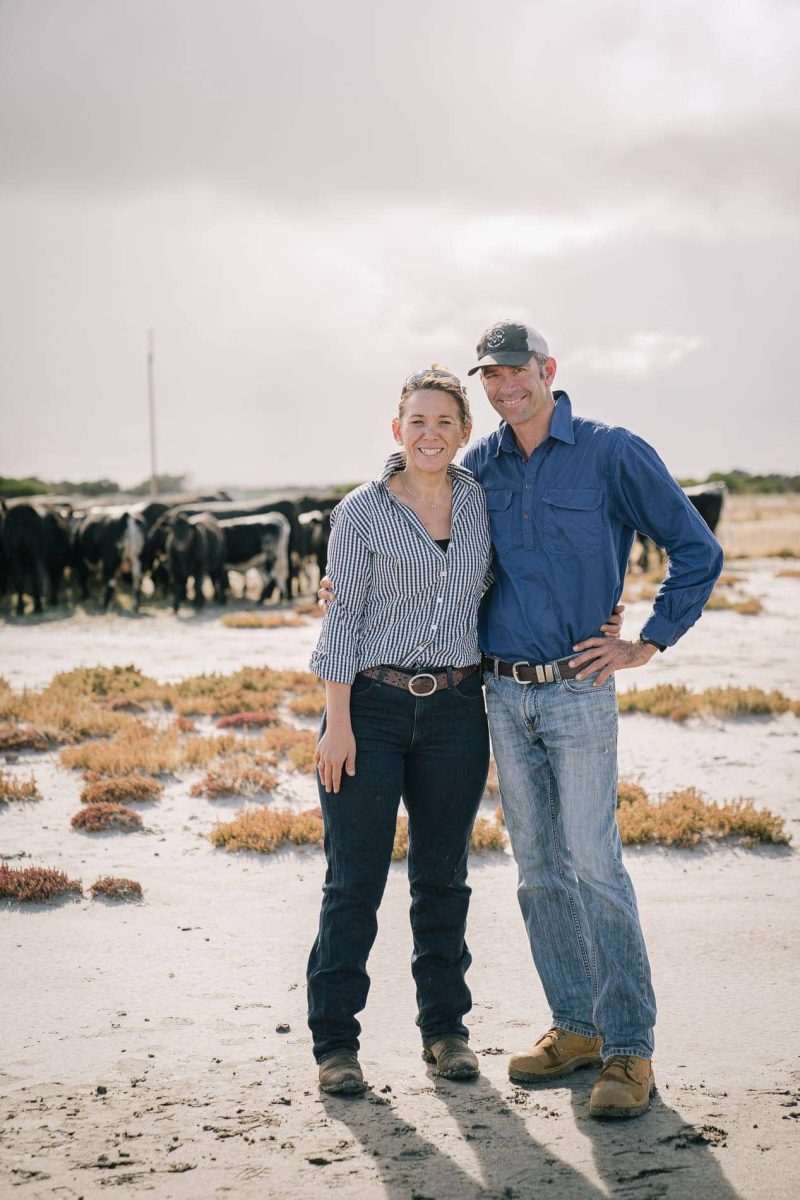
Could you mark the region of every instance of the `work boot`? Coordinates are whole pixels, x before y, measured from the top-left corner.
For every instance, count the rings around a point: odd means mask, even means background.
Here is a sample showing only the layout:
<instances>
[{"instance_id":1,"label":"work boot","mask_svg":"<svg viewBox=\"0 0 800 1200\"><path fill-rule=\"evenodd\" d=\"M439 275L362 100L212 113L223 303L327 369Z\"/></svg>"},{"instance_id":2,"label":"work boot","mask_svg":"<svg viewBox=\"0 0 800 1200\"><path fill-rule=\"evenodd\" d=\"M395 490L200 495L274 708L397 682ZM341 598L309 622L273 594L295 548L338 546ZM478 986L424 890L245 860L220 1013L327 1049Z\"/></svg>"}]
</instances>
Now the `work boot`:
<instances>
[{"instance_id":1,"label":"work boot","mask_svg":"<svg viewBox=\"0 0 800 1200\"><path fill-rule=\"evenodd\" d=\"M655 1088L655 1083L651 1060L633 1056L613 1055L605 1063L591 1093L589 1108L590 1115L594 1117L636 1117L642 1115L650 1106L650 1098Z\"/></svg>"},{"instance_id":2,"label":"work boot","mask_svg":"<svg viewBox=\"0 0 800 1200\"><path fill-rule=\"evenodd\" d=\"M355 1051L341 1051L326 1058L319 1063L319 1087L329 1093L348 1094L354 1094L364 1092L366 1085Z\"/></svg>"},{"instance_id":3,"label":"work boot","mask_svg":"<svg viewBox=\"0 0 800 1200\"><path fill-rule=\"evenodd\" d=\"M523 1083L531 1083L563 1077L584 1066L599 1065L602 1061L600 1052L602 1037L588 1037L569 1031L554 1027L540 1037L529 1052L513 1055L509 1061L508 1072L510 1080Z\"/></svg>"},{"instance_id":4,"label":"work boot","mask_svg":"<svg viewBox=\"0 0 800 1200\"><path fill-rule=\"evenodd\" d=\"M479 1065L477 1057L463 1037L453 1035L444 1037L423 1048L422 1055L425 1062L435 1064L435 1073L448 1079L461 1080L474 1079L479 1073Z\"/></svg>"}]
</instances>

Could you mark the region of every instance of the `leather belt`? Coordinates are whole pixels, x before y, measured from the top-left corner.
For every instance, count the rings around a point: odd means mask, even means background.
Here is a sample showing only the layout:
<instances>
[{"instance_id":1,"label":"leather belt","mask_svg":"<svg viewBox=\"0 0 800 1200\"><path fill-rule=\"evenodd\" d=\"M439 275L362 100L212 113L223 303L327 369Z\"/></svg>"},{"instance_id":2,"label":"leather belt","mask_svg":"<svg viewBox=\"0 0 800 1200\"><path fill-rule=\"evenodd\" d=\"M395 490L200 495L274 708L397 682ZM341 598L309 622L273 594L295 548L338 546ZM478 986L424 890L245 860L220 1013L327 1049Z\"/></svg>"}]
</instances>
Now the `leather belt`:
<instances>
[{"instance_id":1,"label":"leather belt","mask_svg":"<svg viewBox=\"0 0 800 1200\"><path fill-rule=\"evenodd\" d=\"M429 672L409 673L390 667L378 666L361 670L360 674L408 691L416 697L421 698L460 683L478 669L479 663L461 668L450 668L440 672Z\"/></svg>"},{"instance_id":2,"label":"leather belt","mask_svg":"<svg viewBox=\"0 0 800 1200\"><path fill-rule=\"evenodd\" d=\"M532 664L524 660L511 663L483 654L482 659L483 670L498 675L511 678L520 684L537 683L542 684L556 682L563 679L574 678L583 669L591 669L590 664L584 664L573 667L569 666L572 656L543 664Z\"/></svg>"}]
</instances>

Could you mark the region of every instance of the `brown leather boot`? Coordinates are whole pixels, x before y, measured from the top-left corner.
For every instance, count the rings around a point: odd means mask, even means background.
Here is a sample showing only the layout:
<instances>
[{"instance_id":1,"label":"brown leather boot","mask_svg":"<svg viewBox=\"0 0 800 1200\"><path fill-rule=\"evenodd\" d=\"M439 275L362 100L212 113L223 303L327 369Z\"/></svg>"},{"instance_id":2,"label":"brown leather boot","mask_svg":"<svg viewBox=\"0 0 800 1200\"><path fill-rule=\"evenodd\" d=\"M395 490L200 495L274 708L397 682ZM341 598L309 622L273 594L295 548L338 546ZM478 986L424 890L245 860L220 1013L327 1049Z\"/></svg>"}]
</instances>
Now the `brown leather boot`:
<instances>
[{"instance_id":1,"label":"brown leather boot","mask_svg":"<svg viewBox=\"0 0 800 1200\"><path fill-rule=\"evenodd\" d=\"M633 1056L613 1055L606 1061L590 1095L589 1114L594 1117L638 1117L648 1109L655 1084L651 1060Z\"/></svg>"},{"instance_id":2,"label":"brown leather boot","mask_svg":"<svg viewBox=\"0 0 800 1200\"><path fill-rule=\"evenodd\" d=\"M319 1085L321 1089L330 1093L347 1094L355 1094L363 1092L367 1087L355 1051L342 1051L334 1054L322 1060L319 1064Z\"/></svg>"},{"instance_id":3,"label":"brown leather boot","mask_svg":"<svg viewBox=\"0 0 800 1200\"><path fill-rule=\"evenodd\" d=\"M528 1083L563 1077L584 1066L599 1065L602 1061L600 1053L602 1037L588 1037L569 1031L553 1027L540 1037L530 1051L513 1055L509 1061L508 1070L509 1078L517 1082Z\"/></svg>"},{"instance_id":4,"label":"brown leather boot","mask_svg":"<svg viewBox=\"0 0 800 1200\"><path fill-rule=\"evenodd\" d=\"M478 1059L464 1038L454 1035L439 1039L430 1045L423 1047L422 1056L424 1061L435 1064L435 1073L448 1079L461 1080L474 1079L479 1073Z\"/></svg>"}]
</instances>

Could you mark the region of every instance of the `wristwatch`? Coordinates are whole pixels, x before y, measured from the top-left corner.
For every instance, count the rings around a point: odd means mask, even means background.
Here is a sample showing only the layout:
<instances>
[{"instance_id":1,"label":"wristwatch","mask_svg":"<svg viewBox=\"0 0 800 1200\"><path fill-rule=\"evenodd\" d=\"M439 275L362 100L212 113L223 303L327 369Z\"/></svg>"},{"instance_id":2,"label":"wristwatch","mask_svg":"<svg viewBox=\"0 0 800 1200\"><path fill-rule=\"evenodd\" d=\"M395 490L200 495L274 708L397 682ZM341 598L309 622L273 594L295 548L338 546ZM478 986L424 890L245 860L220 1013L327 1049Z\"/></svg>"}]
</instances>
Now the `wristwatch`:
<instances>
[{"instance_id":1,"label":"wristwatch","mask_svg":"<svg viewBox=\"0 0 800 1200\"><path fill-rule=\"evenodd\" d=\"M666 647L662 644L649 637L640 634L638 640L641 644L652 645L656 647L661 652L665 651Z\"/></svg>"}]
</instances>

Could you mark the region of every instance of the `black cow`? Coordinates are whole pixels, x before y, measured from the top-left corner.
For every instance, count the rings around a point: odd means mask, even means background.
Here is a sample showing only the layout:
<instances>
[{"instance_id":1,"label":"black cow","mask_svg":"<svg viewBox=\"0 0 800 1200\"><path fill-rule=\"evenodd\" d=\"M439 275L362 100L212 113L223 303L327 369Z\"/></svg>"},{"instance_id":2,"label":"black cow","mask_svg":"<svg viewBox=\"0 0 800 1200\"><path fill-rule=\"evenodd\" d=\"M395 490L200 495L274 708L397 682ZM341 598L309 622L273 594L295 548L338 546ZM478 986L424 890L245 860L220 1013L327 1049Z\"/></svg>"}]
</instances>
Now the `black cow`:
<instances>
[{"instance_id":1,"label":"black cow","mask_svg":"<svg viewBox=\"0 0 800 1200\"><path fill-rule=\"evenodd\" d=\"M219 521L225 540L225 563L228 568L237 570L243 574L251 567L257 568L262 576L262 586L259 602L263 602L277 586L280 600L290 599L290 524L284 513L271 512Z\"/></svg>"},{"instance_id":2,"label":"black cow","mask_svg":"<svg viewBox=\"0 0 800 1200\"><path fill-rule=\"evenodd\" d=\"M140 515L146 523L150 530L164 513L182 506L223 501L230 501L230 495L222 489L207 493L186 493L161 495L142 504L135 509L136 515Z\"/></svg>"},{"instance_id":3,"label":"black cow","mask_svg":"<svg viewBox=\"0 0 800 1200\"><path fill-rule=\"evenodd\" d=\"M147 532L144 520L128 511L110 507L91 510L80 518L76 533L74 559L81 585L83 601L89 597L89 573L101 570L104 587L103 611L107 611L119 578L125 572L130 572L134 610L138 612L142 579L141 559Z\"/></svg>"},{"instance_id":4,"label":"black cow","mask_svg":"<svg viewBox=\"0 0 800 1200\"><path fill-rule=\"evenodd\" d=\"M727 486L722 482L711 482L688 487L683 490L699 514L705 521L713 534L720 520ZM646 573L649 569L651 547L656 553L660 563L663 551L644 535L637 531L634 539L640 543L641 548L637 564Z\"/></svg>"},{"instance_id":5,"label":"black cow","mask_svg":"<svg viewBox=\"0 0 800 1200\"><path fill-rule=\"evenodd\" d=\"M7 506L2 523L2 536L3 552L12 587L17 596L16 613L21 616L24 612L25 581L29 579L35 613L42 613L42 593L49 582L49 603L58 605L60 585L65 567L71 562L72 540L69 524L59 512L21 500Z\"/></svg>"},{"instance_id":6,"label":"black cow","mask_svg":"<svg viewBox=\"0 0 800 1200\"><path fill-rule=\"evenodd\" d=\"M166 555L173 588L173 607L176 614L182 600L186 599L187 580L192 577L194 584L194 604L197 609L202 608L204 601L202 583L206 575L210 575L218 603L224 603L226 598L225 539L220 523L211 514L203 513L188 518L180 515L172 519L166 538Z\"/></svg>"}]
</instances>

